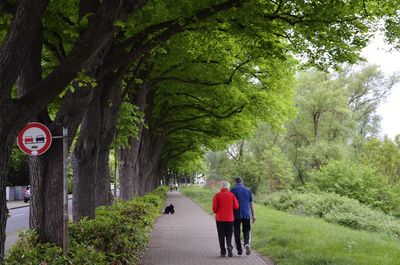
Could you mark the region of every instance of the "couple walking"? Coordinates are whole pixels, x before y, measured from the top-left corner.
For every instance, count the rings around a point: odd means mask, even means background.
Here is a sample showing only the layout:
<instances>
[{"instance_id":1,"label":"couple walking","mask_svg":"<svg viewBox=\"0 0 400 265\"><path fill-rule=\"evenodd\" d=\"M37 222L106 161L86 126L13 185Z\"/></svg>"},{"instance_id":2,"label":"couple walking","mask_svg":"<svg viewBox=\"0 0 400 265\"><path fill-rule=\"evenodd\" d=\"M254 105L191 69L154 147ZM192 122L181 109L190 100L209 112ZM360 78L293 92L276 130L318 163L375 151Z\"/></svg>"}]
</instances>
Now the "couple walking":
<instances>
[{"instance_id":1,"label":"couple walking","mask_svg":"<svg viewBox=\"0 0 400 265\"><path fill-rule=\"evenodd\" d=\"M243 185L242 179L239 177L235 179L235 186L229 191L230 182L224 181L220 182L221 190L214 195L212 207L213 211L216 215L216 222L220 248L220 254L224 257L227 252L229 257L233 256L232 252L233 248L232 243L232 233L234 233L235 242L238 256L242 255L243 251L241 240L240 228L242 228L244 239L244 247L246 251L246 255L249 255L251 251L250 247L251 227L250 223L255 221L255 215L251 191ZM226 241L226 248L225 245L225 239Z\"/></svg>"}]
</instances>

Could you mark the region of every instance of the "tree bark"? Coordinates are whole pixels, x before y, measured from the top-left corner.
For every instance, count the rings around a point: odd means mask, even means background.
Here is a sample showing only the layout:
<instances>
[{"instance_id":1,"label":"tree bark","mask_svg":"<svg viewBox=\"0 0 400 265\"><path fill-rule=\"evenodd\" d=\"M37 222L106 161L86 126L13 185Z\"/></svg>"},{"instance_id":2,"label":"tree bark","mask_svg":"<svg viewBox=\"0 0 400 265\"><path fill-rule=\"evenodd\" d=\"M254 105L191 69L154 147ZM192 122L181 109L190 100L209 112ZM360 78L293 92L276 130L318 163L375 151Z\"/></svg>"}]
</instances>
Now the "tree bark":
<instances>
[{"instance_id":1,"label":"tree bark","mask_svg":"<svg viewBox=\"0 0 400 265\"><path fill-rule=\"evenodd\" d=\"M0 184L0 265L3 260L4 256L4 245L6 237L6 231L5 233L7 216L6 207L6 177L8 173L9 158L11 154L12 145L16 139L8 136L9 132L4 128L0 128L0 175L1 179Z\"/></svg>"},{"instance_id":2,"label":"tree bark","mask_svg":"<svg viewBox=\"0 0 400 265\"><path fill-rule=\"evenodd\" d=\"M138 163L139 169L140 188L139 193L142 195L149 192L157 186L155 183L162 177L158 175L159 173L159 167L161 163L162 150L163 150L165 142L165 137L161 135L152 135L152 132L148 129L143 129L139 153Z\"/></svg>"},{"instance_id":3,"label":"tree bark","mask_svg":"<svg viewBox=\"0 0 400 265\"><path fill-rule=\"evenodd\" d=\"M42 36L42 26L40 21L37 21L35 25L33 25L31 30L34 36L28 53L25 59L25 61L17 80L17 86L18 96L20 97L30 92L42 79L41 63L42 43L43 43ZM31 202L29 222L30 227L36 229L39 233L42 239L44 228L43 220L44 210L44 182L43 173L45 170L45 163L38 157L30 156L28 158L29 176L31 188ZM31 116L31 120L39 121L45 124L49 124L49 119L47 113L45 111L39 115ZM47 156L45 154L41 156Z\"/></svg>"},{"instance_id":4,"label":"tree bark","mask_svg":"<svg viewBox=\"0 0 400 265\"><path fill-rule=\"evenodd\" d=\"M0 49L0 138L0 263L2 263L4 256L4 246L6 235L5 231L6 227L6 185L12 145L15 141L18 130L26 121L27 117L17 119L18 115L18 107L10 98L12 88L23 64L26 56L30 50L29 48L35 38L36 31L31 29L40 22L48 1L34 0L32 1L19 1L11 26L5 39Z\"/></svg>"},{"instance_id":5,"label":"tree bark","mask_svg":"<svg viewBox=\"0 0 400 265\"><path fill-rule=\"evenodd\" d=\"M119 170L120 192L120 198L124 200L128 200L132 199L135 194L134 187L135 185L133 176L134 176L137 154L138 152L134 150L139 148L137 143L135 146L135 142L139 142L131 136L128 141L129 147L119 149Z\"/></svg>"},{"instance_id":6,"label":"tree bark","mask_svg":"<svg viewBox=\"0 0 400 265\"><path fill-rule=\"evenodd\" d=\"M94 219L95 215L95 182L94 175L96 168L96 162L97 148L99 139L100 119L100 112L99 105L101 89L96 89L92 99L88 106L83 119L80 129L79 137L75 145L72 157L73 175L74 175L73 184L73 219L75 222L84 217Z\"/></svg>"},{"instance_id":7,"label":"tree bark","mask_svg":"<svg viewBox=\"0 0 400 265\"><path fill-rule=\"evenodd\" d=\"M139 194L139 187L140 183L139 176L139 167L137 164L137 160L138 158L142 132L143 128L143 124L139 124L139 133L137 138L131 137L129 139L129 147L124 148L120 148L119 154L120 160L119 176L120 180L120 192L122 200L131 200L134 196ZM146 98L149 92L149 88L146 86L140 86L135 96L134 101L138 108L139 112L145 112Z\"/></svg>"},{"instance_id":8,"label":"tree bark","mask_svg":"<svg viewBox=\"0 0 400 265\"><path fill-rule=\"evenodd\" d=\"M118 115L122 101L121 86L118 81L111 89L104 91L104 92L101 98L100 107L102 111L101 116L100 141L97 158L96 179L95 184L96 182L95 202L96 206L111 205L113 197L111 192L109 168L109 151L115 135Z\"/></svg>"},{"instance_id":9,"label":"tree bark","mask_svg":"<svg viewBox=\"0 0 400 265\"><path fill-rule=\"evenodd\" d=\"M109 148L113 138L106 132L101 132L102 127L106 128L102 122L105 119L109 119L111 123L111 116L104 117L105 114L101 107L109 107L110 101L104 98L112 89L121 77L120 73L115 74L111 74L102 80L98 80L98 85L95 89L94 96L87 109L81 127L79 137L74 149L72 161L74 176L74 188L73 193L74 197L73 206L73 219L75 222L80 220L81 218L86 217L93 219L95 217L96 197L96 189L99 193L104 192L104 197L99 196L98 200L105 201L109 204L111 197L109 196L111 193L110 187L105 187L106 184L96 181L96 176L98 172L99 149L101 145L101 136L106 137L111 137L110 143L103 145L102 150ZM109 179L108 172L108 155L105 157L107 150L102 153L101 170L104 170L104 166L107 166L107 172L100 172L106 174L99 177L101 177ZM117 107L117 114L120 106L114 102L110 105L115 105L113 108ZM104 160L107 160L107 165L104 165Z\"/></svg>"}]
</instances>

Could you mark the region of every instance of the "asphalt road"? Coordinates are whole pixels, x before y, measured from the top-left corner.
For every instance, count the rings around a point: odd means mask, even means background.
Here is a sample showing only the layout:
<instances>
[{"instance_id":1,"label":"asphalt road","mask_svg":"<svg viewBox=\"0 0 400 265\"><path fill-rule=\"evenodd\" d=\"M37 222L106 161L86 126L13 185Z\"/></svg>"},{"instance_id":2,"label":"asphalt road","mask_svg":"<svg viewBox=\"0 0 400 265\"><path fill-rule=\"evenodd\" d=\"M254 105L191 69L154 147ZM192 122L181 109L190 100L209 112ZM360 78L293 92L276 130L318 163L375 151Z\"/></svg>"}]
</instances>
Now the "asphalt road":
<instances>
[{"instance_id":1,"label":"asphalt road","mask_svg":"<svg viewBox=\"0 0 400 265\"><path fill-rule=\"evenodd\" d=\"M10 209L10 216L7 220L6 235L6 240L5 245L6 251L18 238L18 234L20 231L29 227L29 210L30 208L28 203L26 207L25 207L14 209ZM68 200L68 212L70 216L70 220L71 219L72 211L72 200Z\"/></svg>"}]
</instances>

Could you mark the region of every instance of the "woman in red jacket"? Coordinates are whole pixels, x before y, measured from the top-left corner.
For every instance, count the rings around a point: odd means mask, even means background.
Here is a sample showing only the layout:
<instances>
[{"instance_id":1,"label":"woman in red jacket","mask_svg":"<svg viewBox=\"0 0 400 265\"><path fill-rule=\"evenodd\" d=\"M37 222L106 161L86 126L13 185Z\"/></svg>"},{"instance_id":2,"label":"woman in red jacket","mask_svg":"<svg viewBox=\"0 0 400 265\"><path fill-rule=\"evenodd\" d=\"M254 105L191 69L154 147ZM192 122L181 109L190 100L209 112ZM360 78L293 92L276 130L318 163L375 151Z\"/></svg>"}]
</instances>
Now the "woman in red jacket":
<instances>
[{"instance_id":1,"label":"woman in red jacket","mask_svg":"<svg viewBox=\"0 0 400 265\"><path fill-rule=\"evenodd\" d=\"M212 207L213 211L216 215L216 222L218 234L220 249L220 253L223 258L226 254L225 241L226 238L226 242L228 254L229 258L233 256L232 251L233 248L232 243L233 223L234 219L234 214L233 210L239 209L239 204L234 194L229 191L230 184L226 181L222 181L220 184L221 189L220 192L216 193L213 198L213 202Z\"/></svg>"}]
</instances>

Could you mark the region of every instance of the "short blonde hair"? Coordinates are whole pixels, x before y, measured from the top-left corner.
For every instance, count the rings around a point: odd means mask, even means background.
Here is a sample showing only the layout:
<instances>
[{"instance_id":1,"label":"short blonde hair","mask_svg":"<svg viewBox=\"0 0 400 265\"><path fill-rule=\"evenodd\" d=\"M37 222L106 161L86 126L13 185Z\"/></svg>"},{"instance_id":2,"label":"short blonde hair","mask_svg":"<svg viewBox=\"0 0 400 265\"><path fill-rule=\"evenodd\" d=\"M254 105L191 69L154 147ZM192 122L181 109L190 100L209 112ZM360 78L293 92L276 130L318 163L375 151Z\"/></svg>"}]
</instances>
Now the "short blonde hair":
<instances>
[{"instance_id":1,"label":"short blonde hair","mask_svg":"<svg viewBox=\"0 0 400 265\"><path fill-rule=\"evenodd\" d=\"M222 181L220 182L220 186L221 190L223 188L229 189L230 185L231 184L227 181Z\"/></svg>"}]
</instances>

